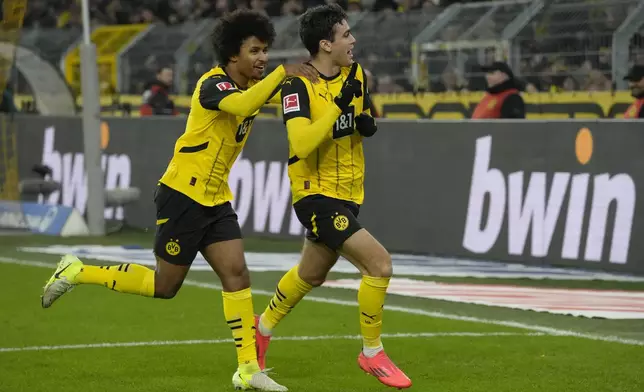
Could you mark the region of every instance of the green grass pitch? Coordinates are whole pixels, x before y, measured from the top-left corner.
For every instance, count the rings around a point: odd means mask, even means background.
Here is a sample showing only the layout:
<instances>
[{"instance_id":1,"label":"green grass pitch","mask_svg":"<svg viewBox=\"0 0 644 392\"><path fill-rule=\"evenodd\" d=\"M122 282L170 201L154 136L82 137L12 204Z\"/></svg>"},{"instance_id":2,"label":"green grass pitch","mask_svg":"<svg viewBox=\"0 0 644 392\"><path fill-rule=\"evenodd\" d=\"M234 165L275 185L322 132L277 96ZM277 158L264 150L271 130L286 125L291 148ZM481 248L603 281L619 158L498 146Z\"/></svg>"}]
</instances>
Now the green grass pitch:
<instances>
[{"instance_id":1,"label":"green grass pitch","mask_svg":"<svg viewBox=\"0 0 644 392\"><path fill-rule=\"evenodd\" d=\"M34 237L0 237L0 332L0 391L14 392L87 391L173 391L208 392L233 390L230 380L236 366L234 346L222 315L222 301L213 272L191 272L187 283L173 300L150 299L112 292L101 287L79 286L47 310L40 307L41 288L53 271L57 256L17 252L16 246L69 243L139 244L150 247L150 234L129 233L100 239L69 239ZM644 320L599 320L389 295L384 320L385 348L394 361L408 374L414 383L411 391L430 392L543 392L639 392L644 391ZM360 346L356 293L350 290L319 288L310 295L318 301L304 300L276 330L268 358L273 377L292 391L320 392L359 391L389 391L372 377L363 374L355 362ZM281 273L252 273L255 309L258 313L264 308ZM513 284L547 285L644 290L644 283L562 282L512 280ZM257 251L298 251L300 244L288 242L248 240L246 249ZM423 279L489 283L481 279L441 279L429 277ZM357 276L333 273L333 278ZM26 264L16 264L14 260L25 260Z\"/></svg>"}]
</instances>

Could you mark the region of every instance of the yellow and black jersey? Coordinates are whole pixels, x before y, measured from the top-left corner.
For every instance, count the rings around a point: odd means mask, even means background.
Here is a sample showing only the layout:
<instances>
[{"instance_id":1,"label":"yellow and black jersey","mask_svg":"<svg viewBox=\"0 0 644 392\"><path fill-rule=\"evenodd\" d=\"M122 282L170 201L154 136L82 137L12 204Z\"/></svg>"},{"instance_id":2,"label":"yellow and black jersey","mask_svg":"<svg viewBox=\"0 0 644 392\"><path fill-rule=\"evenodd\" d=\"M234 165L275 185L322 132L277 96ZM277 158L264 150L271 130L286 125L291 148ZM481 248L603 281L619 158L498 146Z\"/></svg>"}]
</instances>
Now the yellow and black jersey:
<instances>
[{"instance_id":1,"label":"yellow and black jersey","mask_svg":"<svg viewBox=\"0 0 644 392\"><path fill-rule=\"evenodd\" d=\"M284 68L280 66L260 82L250 82L248 90L241 90L222 68L218 66L205 73L198 81L191 100L191 107L184 133L176 142L172 159L160 182L186 195L198 203L207 206L216 206L232 200L233 196L227 183L230 170L246 142L255 118L263 104L268 101L279 103L279 88L285 76Z\"/></svg>"},{"instance_id":2,"label":"yellow and black jersey","mask_svg":"<svg viewBox=\"0 0 644 392\"><path fill-rule=\"evenodd\" d=\"M321 79L316 85L301 77L293 77L284 82L281 93L284 119L289 136L289 174L292 189L293 203L309 195L319 194L338 199L362 204L364 197L364 179L365 165L362 141L363 137L355 130L354 118L364 112L368 112L371 105L364 71L360 66L354 76L363 84L363 95L359 98L354 98L347 111L343 112L335 105L333 100L339 93L350 71L350 67L342 68L338 74L332 77L320 75Z\"/></svg>"}]
</instances>

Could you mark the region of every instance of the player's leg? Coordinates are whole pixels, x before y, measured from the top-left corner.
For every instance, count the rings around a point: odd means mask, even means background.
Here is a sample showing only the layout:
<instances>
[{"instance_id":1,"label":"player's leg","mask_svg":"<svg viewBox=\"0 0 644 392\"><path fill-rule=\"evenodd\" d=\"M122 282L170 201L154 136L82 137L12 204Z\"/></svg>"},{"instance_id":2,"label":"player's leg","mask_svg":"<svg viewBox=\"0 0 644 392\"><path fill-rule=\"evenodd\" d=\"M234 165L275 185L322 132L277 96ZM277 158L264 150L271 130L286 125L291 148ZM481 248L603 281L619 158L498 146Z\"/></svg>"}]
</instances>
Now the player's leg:
<instances>
[{"instance_id":1,"label":"player's leg","mask_svg":"<svg viewBox=\"0 0 644 392\"><path fill-rule=\"evenodd\" d=\"M47 283L42 298L42 306L47 309L63 294L71 290L76 286L82 284L99 285L118 292L157 298L170 299L174 297L180 288L189 269L189 265L178 265L172 264L156 256L156 270L151 269L145 266L131 263L101 266L84 264L81 260L72 255L65 255L59 263L56 271Z\"/></svg>"},{"instance_id":2,"label":"player's leg","mask_svg":"<svg viewBox=\"0 0 644 392\"><path fill-rule=\"evenodd\" d=\"M261 368L265 368L266 355L272 334L272 331L312 289L321 285L326 279L328 273L338 259L337 253L321 243L315 242L308 238L304 242L300 262L285 274L278 283L275 294L262 314L256 321L257 331L256 339L258 361Z\"/></svg>"},{"instance_id":3,"label":"player's leg","mask_svg":"<svg viewBox=\"0 0 644 392\"><path fill-rule=\"evenodd\" d=\"M323 244L314 242L307 238L304 242L300 262L290 270L280 279L273 297L266 308L260 319L260 331L263 335L270 336L272 331L280 322L312 288L320 286L325 280L328 273L336 262L338 257L336 253Z\"/></svg>"},{"instance_id":4,"label":"player's leg","mask_svg":"<svg viewBox=\"0 0 644 392\"><path fill-rule=\"evenodd\" d=\"M391 257L385 248L366 230L361 228L345 241L339 249L339 253L357 267L363 276L358 293L359 312L361 333L363 338L363 350L359 356L358 363L364 371L373 375L384 384L392 387L407 388L411 386L411 381L389 358L384 351L381 339L382 321L384 304L387 290L392 273Z\"/></svg>"},{"instance_id":5,"label":"player's leg","mask_svg":"<svg viewBox=\"0 0 644 392\"><path fill-rule=\"evenodd\" d=\"M157 206L157 216L166 216L158 221L154 247L156 258L156 270L133 263L126 263L118 265L87 265L73 255L65 255L61 260L55 272L45 286L41 302L44 308L50 307L58 298L78 285L86 284L103 286L114 291L150 297L170 299L174 297L180 288L194 258L199 248L199 244L203 235L201 230L196 230L200 217L200 210L190 199L167 187L161 185L155 199Z\"/></svg>"},{"instance_id":6,"label":"player's leg","mask_svg":"<svg viewBox=\"0 0 644 392\"><path fill-rule=\"evenodd\" d=\"M249 272L245 260L241 232L236 215L230 204L227 203L221 206L214 207L207 212L211 217L213 222L209 227L203 239L201 252L220 279L222 285L223 309L226 322L232 333L236 348L238 363L238 369L233 378L233 384L238 389L249 389L253 388L266 391L286 391L286 388L278 384L261 371L258 365L255 347L255 324Z\"/></svg>"}]
</instances>

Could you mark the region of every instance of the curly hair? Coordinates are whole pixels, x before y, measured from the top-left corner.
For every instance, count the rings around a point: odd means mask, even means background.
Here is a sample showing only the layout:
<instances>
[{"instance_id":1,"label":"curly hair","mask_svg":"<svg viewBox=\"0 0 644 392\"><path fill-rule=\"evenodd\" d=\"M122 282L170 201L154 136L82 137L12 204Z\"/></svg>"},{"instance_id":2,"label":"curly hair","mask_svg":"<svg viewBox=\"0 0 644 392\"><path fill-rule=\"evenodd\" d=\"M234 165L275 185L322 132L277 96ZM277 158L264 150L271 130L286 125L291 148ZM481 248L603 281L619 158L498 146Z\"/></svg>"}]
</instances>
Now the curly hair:
<instances>
[{"instance_id":1,"label":"curly hair","mask_svg":"<svg viewBox=\"0 0 644 392\"><path fill-rule=\"evenodd\" d=\"M316 6L307 10L302 16L300 20L300 24L299 33L301 40L311 56L315 56L319 51L319 44L321 40L327 40L333 42L335 33L334 28L336 24L342 23L342 21L347 19L347 15L341 7L337 4L332 4L328 5Z\"/></svg>"},{"instance_id":2,"label":"curly hair","mask_svg":"<svg viewBox=\"0 0 644 392\"><path fill-rule=\"evenodd\" d=\"M270 19L263 14L255 11L247 10L237 10L220 18L215 27L212 34L212 46L217 59L221 63L228 64L231 57L238 55L243 42L248 38L254 37L271 47L276 35L275 29Z\"/></svg>"}]
</instances>

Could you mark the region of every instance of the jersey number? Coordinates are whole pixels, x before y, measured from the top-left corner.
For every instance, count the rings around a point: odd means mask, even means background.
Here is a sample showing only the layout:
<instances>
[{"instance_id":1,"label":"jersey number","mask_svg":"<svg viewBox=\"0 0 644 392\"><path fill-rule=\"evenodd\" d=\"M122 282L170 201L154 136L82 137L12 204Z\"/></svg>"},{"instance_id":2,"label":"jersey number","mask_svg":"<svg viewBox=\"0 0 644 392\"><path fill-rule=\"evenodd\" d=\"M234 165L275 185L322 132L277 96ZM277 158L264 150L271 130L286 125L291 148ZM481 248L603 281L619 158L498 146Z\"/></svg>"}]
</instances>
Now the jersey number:
<instances>
[{"instance_id":1,"label":"jersey number","mask_svg":"<svg viewBox=\"0 0 644 392\"><path fill-rule=\"evenodd\" d=\"M333 138L336 139L351 135L354 131L354 124L355 110L354 106L350 106L347 110L342 113L336 121L333 128Z\"/></svg>"},{"instance_id":2,"label":"jersey number","mask_svg":"<svg viewBox=\"0 0 644 392\"><path fill-rule=\"evenodd\" d=\"M250 117L244 119L244 120L238 127L235 140L238 143L242 142L250 130L254 121L255 116Z\"/></svg>"}]
</instances>

